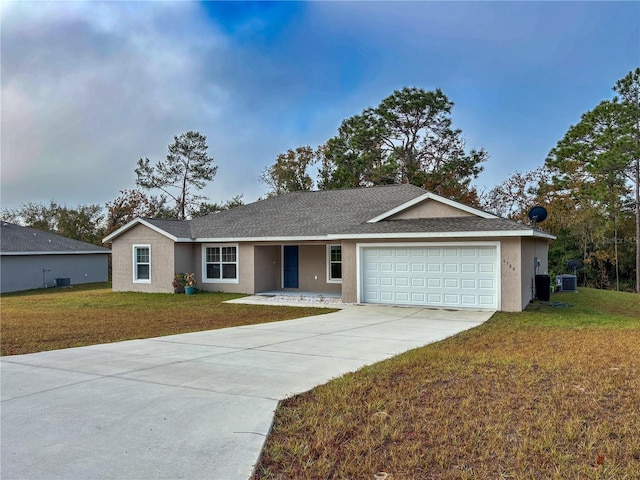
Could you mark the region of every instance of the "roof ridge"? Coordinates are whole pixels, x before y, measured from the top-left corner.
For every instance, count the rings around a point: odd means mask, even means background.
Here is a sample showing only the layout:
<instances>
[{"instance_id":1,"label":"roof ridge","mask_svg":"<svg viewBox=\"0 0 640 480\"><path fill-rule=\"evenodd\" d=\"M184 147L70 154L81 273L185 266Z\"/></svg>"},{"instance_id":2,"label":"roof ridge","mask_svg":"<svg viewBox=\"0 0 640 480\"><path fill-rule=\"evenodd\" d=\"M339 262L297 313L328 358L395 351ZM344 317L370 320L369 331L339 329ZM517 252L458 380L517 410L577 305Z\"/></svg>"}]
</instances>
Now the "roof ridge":
<instances>
[{"instance_id":1,"label":"roof ridge","mask_svg":"<svg viewBox=\"0 0 640 480\"><path fill-rule=\"evenodd\" d=\"M431 192L422 187L407 183L400 184L388 184L367 186L347 187L334 188L311 190L298 190L289 192L285 192L281 194L259 199L255 202L266 200L294 194L308 194L330 192L339 192L361 190L365 190L395 188L404 188L419 189L425 192Z\"/></svg>"},{"instance_id":2,"label":"roof ridge","mask_svg":"<svg viewBox=\"0 0 640 480\"><path fill-rule=\"evenodd\" d=\"M138 217L144 220L152 220L171 221L176 221L180 222L185 221L190 221L187 219L170 218L158 217Z\"/></svg>"}]
</instances>

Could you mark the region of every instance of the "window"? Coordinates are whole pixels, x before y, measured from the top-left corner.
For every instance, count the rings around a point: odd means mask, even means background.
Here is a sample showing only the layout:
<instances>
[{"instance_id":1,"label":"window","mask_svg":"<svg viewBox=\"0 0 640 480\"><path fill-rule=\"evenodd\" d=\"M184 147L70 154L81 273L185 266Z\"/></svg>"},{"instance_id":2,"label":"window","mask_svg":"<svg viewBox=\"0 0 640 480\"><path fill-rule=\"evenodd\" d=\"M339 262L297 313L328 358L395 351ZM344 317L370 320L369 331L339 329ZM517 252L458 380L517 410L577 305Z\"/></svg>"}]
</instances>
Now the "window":
<instances>
[{"instance_id":1,"label":"window","mask_svg":"<svg viewBox=\"0 0 640 480\"><path fill-rule=\"evenodd\" d=\"M151 283L151 262L150 245L133 245L133 281L136 283Z\"/></svg>"},{"instance_id":2,"label":"window","mask_svg":"<svg viewBox=\"0 0 640 480\"><path fill-rule=\"evenodd\" d=\"M340 283L342 280L342 264L341 245L328 245L327 248L328 268L327 269L327 281L330 283Z\"/></svg>"},{"instance_id":3,"label":"window","mask_svg":"<svg viewBox=\"0 0 640 480\"><path fill-rule=\"evenodd\" d=\"M208 282L223 282L238 283L238 258L236 245L220 245L218 246L205 246L203 252L203 268L204 276L203 281Z\"/></svg>"}]
</instances>

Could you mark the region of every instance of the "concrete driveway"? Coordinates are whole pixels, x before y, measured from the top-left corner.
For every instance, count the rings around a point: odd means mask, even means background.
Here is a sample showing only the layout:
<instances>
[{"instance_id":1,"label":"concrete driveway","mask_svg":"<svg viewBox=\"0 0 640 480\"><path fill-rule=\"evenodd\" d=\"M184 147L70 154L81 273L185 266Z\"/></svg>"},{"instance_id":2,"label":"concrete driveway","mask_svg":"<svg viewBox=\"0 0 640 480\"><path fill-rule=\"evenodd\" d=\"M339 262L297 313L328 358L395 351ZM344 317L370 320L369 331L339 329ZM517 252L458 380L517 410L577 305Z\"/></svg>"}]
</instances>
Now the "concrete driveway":
<instances>
[{"instance_id":1,"label":"concrete driveway","mask_svg":"<svg viewBox=\"0 0 640 480\"><path fill-rule=\"evenodd\" d=\"M1 386L1 475L3 479L248 479L256 462L269 429L278 400L308 390L332 378L476 326L487 320L493 312L433 310L425 308L354 306L331 314L280 322L101 345L2 358L0 364Z\"/></svg>"}]
</instances>

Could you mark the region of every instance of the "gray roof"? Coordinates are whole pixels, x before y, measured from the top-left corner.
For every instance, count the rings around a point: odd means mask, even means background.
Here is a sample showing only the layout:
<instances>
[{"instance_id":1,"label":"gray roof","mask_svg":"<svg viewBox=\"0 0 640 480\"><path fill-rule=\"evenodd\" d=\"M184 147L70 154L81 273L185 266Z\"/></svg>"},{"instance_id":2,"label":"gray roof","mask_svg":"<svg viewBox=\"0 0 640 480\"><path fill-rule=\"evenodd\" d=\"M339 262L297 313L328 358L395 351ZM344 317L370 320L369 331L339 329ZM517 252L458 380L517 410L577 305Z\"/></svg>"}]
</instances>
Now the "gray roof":
<instances>
[{"instance_id":1,"label":"gray roof","mask_svg":"<svg viewBox=\"0 0 640 480\"><path fill-rule=\"evenodd\" d=\"M363 223L336 234L369 234L378 233L382 234L423 232L428 233L443 232L447 233L466 232L519 231L532 231L531 227L504 218L483 218L474 216L464 217L430 218L395 220L387 220L374 223Z\"/></svg>"},{"instance_id":2,"label":"gray roof","mask_svg":"<svg viewBox=\"0 0 640 480\"><path fill-rule=\"evenodd\" d=\"M175 219L144 218L145 221L162 230L178 238L192 238L191 226L191 222Z\"/></svg>"},{"instance_id":3,"label":"gray roof","mask_svg":"<svg viewBox=\"0 0 640 480\"><path fill-rule=\"evenodd\" d=\"M68 254L73 253L83 254L90 253L100 253L109 254L110 250L103 247L68 238L49 232L43 231L28 227L24 227L4 221L0 223L0 254L7 254L31 253L35 254L62 253Z\"/></svg>"},{"instance_id":4,"label":"gray roof","mask_svg":"<svg viewBox=\"0 0 640 480\"><path fill-rule=\"evenodd\" d=\"M372 223L366 223L428 193L420 187L404 184L364 188L295 192L269 198L253 203L186 221L144 218L145 222L179 240L220 240L304 238L320 238L359 235L415 233L419 234L469 232L503 232L507 235L533 234L531 227L497 217L489 218L479 215L451 218L385 219Z\"/></svg>"},{"instance_id":5,"label":"gray roof","mask_svg":"<svg viewBox=\"0 0 640 480\"><path fill-rule=\"evenodd\" d=\"M426 193L424 189L407 184L387 186L338 190L326 190L310 192L293 192L191 220L192 238L240 238L321 236L343 231L367 221Z\"/></svg>"}]
</instances>

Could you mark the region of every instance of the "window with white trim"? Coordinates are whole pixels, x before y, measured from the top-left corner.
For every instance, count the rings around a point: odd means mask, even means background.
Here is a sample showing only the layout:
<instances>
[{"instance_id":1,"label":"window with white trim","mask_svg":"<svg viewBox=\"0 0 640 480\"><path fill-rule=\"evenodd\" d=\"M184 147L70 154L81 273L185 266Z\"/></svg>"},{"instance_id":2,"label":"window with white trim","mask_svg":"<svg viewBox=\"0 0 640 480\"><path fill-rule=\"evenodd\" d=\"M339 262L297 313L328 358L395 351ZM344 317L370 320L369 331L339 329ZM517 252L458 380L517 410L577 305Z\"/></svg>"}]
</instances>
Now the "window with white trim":
<instances>
[{"instance_id":1,"label":"window with white trim","mask_svg":"<svg viewBox=\"0 0 640 480\"><path fill-rule=\"evenodd\" d=\"M332 283L342 283L342 258L341 245L327 245L327 282Z\"/></svg>"},{"instance_id":2,"label":"window with white trim","mask_svg":"<svg viewBox=\"0 0 640 480\"><path fill-rule=\"evenodd\" d=\"M205 245L203 248L203 281L210 283L238 283L238 249L237 245Z\"/></svg>"},{"instance_id":3,"label":"window with white trim","mask_svg":"<svg viewBox=\"0 0 640 480\"><path fill-rule=\"evenodd\" d=\"M151 245L133 245L133 279L134 283L151 283Z\"/></svg>"}]
</instances>

